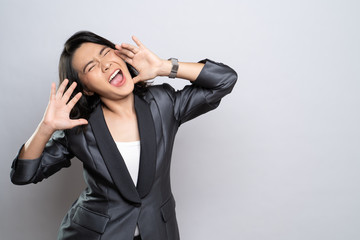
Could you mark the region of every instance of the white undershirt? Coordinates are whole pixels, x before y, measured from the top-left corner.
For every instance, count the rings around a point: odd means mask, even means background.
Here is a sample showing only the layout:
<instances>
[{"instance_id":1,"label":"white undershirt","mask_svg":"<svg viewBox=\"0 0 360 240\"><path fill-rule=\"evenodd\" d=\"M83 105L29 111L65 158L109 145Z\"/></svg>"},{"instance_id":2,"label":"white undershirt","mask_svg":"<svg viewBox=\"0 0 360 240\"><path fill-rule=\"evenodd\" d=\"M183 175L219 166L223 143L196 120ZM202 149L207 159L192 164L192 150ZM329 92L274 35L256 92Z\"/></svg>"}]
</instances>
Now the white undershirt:
<instances>
[{"instance_id":1,"label":"white undershirt","mask_svg":"<svg viewBox=\"0 0 360 240\"><path fill-rule=\"evenodd\" d=\"M133 181L135 186L137 185L138 176L140 159L140 141L134 141L132 142L115 142L117 147L123 158L131 177ZM135 231L134 236L140 235L139 234L139 230L137 225Z\"/></svg>"},{"instance_id":2,"label":"white undershirt","mask_svg":"<svg viewBox=\"0 0 360 240\"><path fill-rule=\"evenodd\" d=\"M135 186L137 185L138 173L139 169L140 155L140 141L135 141L131 142L116 142L117 147L123 158L131 177L133 181Z\"/></svg>"}]
</instances>

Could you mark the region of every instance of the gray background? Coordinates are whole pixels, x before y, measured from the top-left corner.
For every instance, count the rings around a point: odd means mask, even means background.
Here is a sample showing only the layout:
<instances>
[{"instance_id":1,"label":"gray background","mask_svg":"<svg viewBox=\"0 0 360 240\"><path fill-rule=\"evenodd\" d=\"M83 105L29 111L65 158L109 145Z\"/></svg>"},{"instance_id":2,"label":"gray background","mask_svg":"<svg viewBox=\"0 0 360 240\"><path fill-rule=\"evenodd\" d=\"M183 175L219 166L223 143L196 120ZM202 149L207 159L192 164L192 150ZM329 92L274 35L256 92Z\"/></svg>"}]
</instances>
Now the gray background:
<instances>
[{"instance_id":1,"label":"gray background","mask_svg":"<svg viewBox=\"0 0 360 240\"><path fill-rule=\"evenodd\" d=\"M71 168L63 170L49 179L35 185L15 186L10 183L9 176L11 162L21 144L31 135L41 118L46 106L52 81L57 82L57 64L63 44L68 37L78 30L90 30L116 42L130 42L133 33L162 58L177 57L183 61L196 61L207 57L230 65L239 73L239 80L231 95L225 98L219 108L182 126L177 137L173 156L172 175L173 190L177 201L177 213L182 238L187 240L204 239L281 240L360 239L360 161L360 116L359 112L360 98L360 32L360 2L355 0L249 1L236 0L170 1L28 1L0 0L0 22L1 122L0 227L1 239L8 240L26 239L31 240L54 239L63 216L84 186L80 163L75 159ZM186 81L161 78L155 82L175 82L174 87L181 88Z\"/></svg>"}]
</instances>

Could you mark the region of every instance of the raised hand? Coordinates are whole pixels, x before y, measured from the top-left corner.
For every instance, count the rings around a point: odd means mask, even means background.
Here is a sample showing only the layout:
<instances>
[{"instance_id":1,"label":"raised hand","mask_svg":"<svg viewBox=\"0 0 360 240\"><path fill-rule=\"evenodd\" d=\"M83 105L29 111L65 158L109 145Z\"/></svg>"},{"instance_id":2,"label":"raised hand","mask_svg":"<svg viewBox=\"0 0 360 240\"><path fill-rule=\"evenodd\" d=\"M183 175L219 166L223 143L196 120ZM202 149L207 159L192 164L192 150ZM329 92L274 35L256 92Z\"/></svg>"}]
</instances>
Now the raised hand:
<instances>
[{"instance_id":1,"label":"raised hand","mask_svg":"<svg viewBox=\"0 0 360 240\"><path fill-rule=\"evenodd\" d=\"M115 53L125 61L132 65L132 66L136 68L139 73L137 77L133 78L134 82L135 83L140 81L144 81L152 79L158 76L163 75L164 68L168 68L166 61L161 59L153 53L142 44L139 39L134 36L132 36L133 41L135 42L137 46L134 46L130 44L124 43L115 46L117 50Z\"/></svg>"},{"instance_id":2,"label":"raised hand","mask_svg":"<svg viewBox=\"0 0 360 240\"><path fill-rule=\"evenodd\" d=\"M76 82L72 83L70 87L65 91L66 85L68 84L68 80L66 78L61 84L57 92L56 93L56 88L55 83L52 84L51 89L50 99L42 121L42 122L48 131L51 132L58 130L71 129L69 128L89 123L84 119L70 119L70 111L75 105L81 97L81 93L77 93L71 100L70 98L76 86Z\"/></svg>"},{"instance_id":3,"label":"raised hand","mask_svg":"<svg viewBox=\"0 0 360 240\"><path fill-rule=\"evenodd\" d=\"M52 83L51 90L50 99L46 110L42 120L37 128L33 134L25 144L21 150L19 155L19 159L36 159L40 157L44 149L46 144L50 138L53 133L57 130L69 129L83 124L88 124L87 120L83 119L70 119L70 111L81 97L81 93L76 94L71 100L70 98L76 86L76 83L73 83L65 92L66 85L68 84L68 80L66 78L60 85L58 90L56 93L56 87L55 83Z\"/></svg>"}]
</instances>

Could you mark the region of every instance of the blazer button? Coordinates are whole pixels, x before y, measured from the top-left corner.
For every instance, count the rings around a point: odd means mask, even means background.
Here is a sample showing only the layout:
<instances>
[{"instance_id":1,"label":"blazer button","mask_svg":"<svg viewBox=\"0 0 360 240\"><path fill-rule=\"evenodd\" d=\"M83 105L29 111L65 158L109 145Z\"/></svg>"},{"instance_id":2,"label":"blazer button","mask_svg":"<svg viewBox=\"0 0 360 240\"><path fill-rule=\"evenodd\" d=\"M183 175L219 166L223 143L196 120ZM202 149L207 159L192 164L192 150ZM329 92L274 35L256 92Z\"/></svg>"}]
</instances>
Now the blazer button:
<instances>
[{"instance_id":1,"label":"blazer button","mask_svg":"<svg viewBox=\"0 0 360 240\"><path fill-rule=\"evenodd\" d=\"M135 203L134 206L137 207L141 207L141 203Z\"/></svg>"}]
</instances>

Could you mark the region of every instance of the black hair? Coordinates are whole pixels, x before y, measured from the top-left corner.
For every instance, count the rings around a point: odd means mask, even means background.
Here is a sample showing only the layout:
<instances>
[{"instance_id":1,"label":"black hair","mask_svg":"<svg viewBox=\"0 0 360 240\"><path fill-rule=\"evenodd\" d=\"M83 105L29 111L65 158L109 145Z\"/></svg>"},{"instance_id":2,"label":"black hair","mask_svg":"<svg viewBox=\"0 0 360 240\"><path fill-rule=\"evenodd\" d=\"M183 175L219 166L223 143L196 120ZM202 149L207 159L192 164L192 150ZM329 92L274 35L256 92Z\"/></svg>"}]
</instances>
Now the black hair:
<instances>
[{"instance_id":1,"label":"black hair","mask_svg":"<svg viewBox=\"0 0 360 240\"><path fill-rule=\"evenodd\" d=\"M69 82L66 89L74 82L78 83L71 97L73 97L79 92L83 93L81 98L73 108L70 113L70 118L75 119L79 118L83 118L88 119L90 115L95 108L100 102L100 98L98 94L95 93L91 96L84 93L84 86L80 80L77 71L73 68L72 64L72 60L75 52L82 44L87 42L94 43L110 47L110 48L115 49L115 44L108 40L100 36L88 31L79 31L73 35L65 42L63 51L62 51L59 62L59 79L60 85L64 80L68 78ZM134 90L134 94L143 95L147 89L147 84L144 82L139 82L135 84ZM134 67L127 63L126 63L130 73L132 77L135 77L138 73Z\"/></svg>"}]
</instances>

